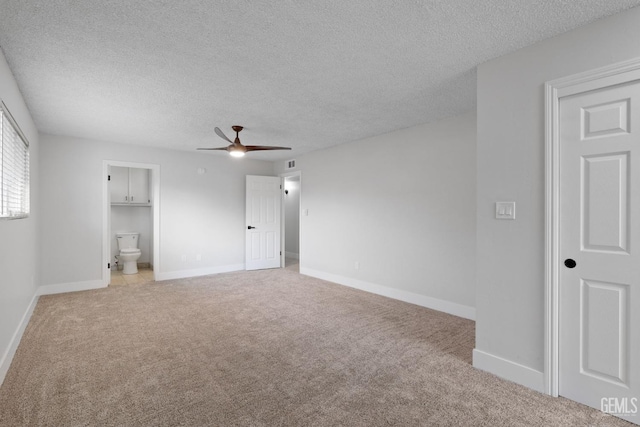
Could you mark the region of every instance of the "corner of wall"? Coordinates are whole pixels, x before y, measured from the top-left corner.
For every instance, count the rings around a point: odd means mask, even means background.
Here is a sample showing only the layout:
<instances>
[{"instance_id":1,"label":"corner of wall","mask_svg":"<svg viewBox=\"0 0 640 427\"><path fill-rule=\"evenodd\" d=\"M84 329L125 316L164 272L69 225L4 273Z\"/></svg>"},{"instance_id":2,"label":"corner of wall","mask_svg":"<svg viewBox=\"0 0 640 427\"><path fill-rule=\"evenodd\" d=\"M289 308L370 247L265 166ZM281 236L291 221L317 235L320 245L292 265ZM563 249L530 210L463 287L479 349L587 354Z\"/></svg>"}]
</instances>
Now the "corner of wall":
<instances>
[{"instance_id":1,"label":"corner of wall","mask_svg":"<svg viewBox=\"0 0 640 427\"><path fill-rule=\"evenodd\" d=\"M40 286L37 290L37 295L50 295L70 292L74 292L97 289L108 287L101 279L99 280L85 281L69 283L65 283L44 285Z\"/></svg>"},{"instance_id":2,"label":"corner of wall","mask_svg":"<svg viewBox=\"0 0 640 427\"><path fill-rule=\"evenodd\" d=\"M367 282L360 280L325 272L303 267L300 267L300 274L306 275L335 283L379 295L409 303L468 319L475 320L476 311L474 307L467 306L402 290Z\"/></svg>"},{"instance_id":3,"label":"corner of wall","mask_svg":"<svg viewBox=\"0 0 640 427\"><path fill-rule=\"evenodd\" d=\"M485 352L474 348L473 353L473 366L478 369L491 373L499 377L532 389L544 394L544 376L542 372L538 371L517 363Z\"/></svg>"},{"instance_id":4,"label":"corner of wall","mask_svg":"<svg viewBox=\"0 0 640 427\"><path fill-rule=\"evenodd\" d=\"M36 292L32 298L31 301L21 319L16 330L13 335L4 353L0 359L0 386L1 386L7 374L14 356L34 310L40 295Z\"/></svg>"}]
</instances>

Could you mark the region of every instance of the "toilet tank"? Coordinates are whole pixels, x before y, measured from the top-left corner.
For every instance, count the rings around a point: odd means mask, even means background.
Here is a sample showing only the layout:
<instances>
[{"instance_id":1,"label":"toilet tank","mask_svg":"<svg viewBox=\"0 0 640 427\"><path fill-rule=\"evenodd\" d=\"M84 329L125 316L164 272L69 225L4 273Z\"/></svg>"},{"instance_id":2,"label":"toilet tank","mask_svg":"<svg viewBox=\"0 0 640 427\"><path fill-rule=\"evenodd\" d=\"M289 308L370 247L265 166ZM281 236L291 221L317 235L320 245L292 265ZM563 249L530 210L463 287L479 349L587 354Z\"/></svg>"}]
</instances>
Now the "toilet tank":
<instances>
[{"instance_id":1,"label":"toilet tank","mask_svg":"<svg viewBox=\"0 0 640 427\"><path fill-rule=\"evenodd\" d=\"M117 242L119 250L127 249L131 249L138 248L139 233L135 232L122 232L120 233L116 233Z\"/></svg>"}]
</instances>

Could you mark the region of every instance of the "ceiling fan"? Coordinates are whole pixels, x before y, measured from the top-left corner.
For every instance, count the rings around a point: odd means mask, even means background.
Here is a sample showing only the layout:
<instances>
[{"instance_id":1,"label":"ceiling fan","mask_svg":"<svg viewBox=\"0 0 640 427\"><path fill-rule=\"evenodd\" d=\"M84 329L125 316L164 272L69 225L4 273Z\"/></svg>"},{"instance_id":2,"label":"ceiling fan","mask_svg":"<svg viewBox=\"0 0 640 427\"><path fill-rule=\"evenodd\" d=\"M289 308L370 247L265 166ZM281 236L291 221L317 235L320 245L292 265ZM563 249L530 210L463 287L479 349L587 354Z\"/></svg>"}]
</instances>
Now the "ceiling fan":
<instances>
[{"instance_id":1,"label":"ceiling fan","mask_svg":"<svg viewBox=\"0 0 640 427\"><path fill-rule=\"evenodd\" d=\"M244 156L246 152L254 151L277 150L292 150L288 147L243 145L239 139L239 132L243 130L242 126L235 125L231 127L236 133L236 137L234 141L232 141L217 127L215 127L215 133L223 139L231 143L229 146L216 148L197 148L197 150L223 150L228 151L231 156L238 157Z\"/></svg>"}]
</instances>

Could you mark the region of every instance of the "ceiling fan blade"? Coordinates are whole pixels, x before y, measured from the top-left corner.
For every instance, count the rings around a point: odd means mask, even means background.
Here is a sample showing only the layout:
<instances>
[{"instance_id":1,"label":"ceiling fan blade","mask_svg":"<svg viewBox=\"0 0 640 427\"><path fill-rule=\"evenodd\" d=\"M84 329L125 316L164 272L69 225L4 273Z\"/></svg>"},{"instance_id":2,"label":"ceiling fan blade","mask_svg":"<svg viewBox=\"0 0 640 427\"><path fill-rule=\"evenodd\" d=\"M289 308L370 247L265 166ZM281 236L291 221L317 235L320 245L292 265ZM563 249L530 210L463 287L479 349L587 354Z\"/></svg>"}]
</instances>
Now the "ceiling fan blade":
<instances>
[{"instance_id":1,"label":"ceiling fan blade","mask_svg":"<svg viewBox=\"0 0 640 427\"><path fill-rule=\"evenodd\" d=\"M291 148L289 147L266 146L256 146L249 145L245 146L247 151L257 151L276 150L291 150Z\"/></svg>"},{"instance_id":2,"label":"ceiling fan blade","mask_svg":"<svg viewBox=\"0 0 640 427\"><path fill-rule=\"evenodd\" d=\"M228 151L228 147L221 147L217 148L197 148L197 150L221 150Z\"/></svg>"},{"instance_id":3,"label":"ceiling fan blade","mask_svg":"<svg viewBox=\"0 0 640 427\"><path fill-rule=\"evenodd\" d=\"M233 141L232 141L222 132L220 128L216 127L215 126L214 132L220 137L231 143L233 143Z\"/></svg>"}]
</instances>

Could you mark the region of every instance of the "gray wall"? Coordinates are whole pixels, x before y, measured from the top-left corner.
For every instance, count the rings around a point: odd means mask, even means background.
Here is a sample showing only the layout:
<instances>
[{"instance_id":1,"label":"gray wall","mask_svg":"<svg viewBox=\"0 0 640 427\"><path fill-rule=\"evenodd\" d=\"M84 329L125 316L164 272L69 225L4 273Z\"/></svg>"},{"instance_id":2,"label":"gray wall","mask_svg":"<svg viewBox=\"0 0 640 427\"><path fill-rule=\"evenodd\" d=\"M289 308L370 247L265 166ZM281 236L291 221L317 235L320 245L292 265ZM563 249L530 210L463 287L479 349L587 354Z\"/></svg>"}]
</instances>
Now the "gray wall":
<instances>
[{"instance_id":1,"label":"gray wall","mask_svg":"<svg viewBox=\"0 0 640 427\"><path fill-rule=\"evenodd\" d=\"M30 143L30 201L31 213L28 218L13 220L0 220L0 384L4 377L5 371L9 367L5 363L12 338L35 295L35 292L40 280L39 267L39 250L38 219L40 211L39 198L39 142L38 133L2 52L0 50L0 98L5 104Z\"/></svg>"},{"instance_id":2,"label":"gray wall","mask_svg":"<svg viewBox=\"0 0 640 427\"><path fill-rule=\"evenodd\" d=\"M640 7L621 13L481 65L478 70L477 249L477 298L476 349L539 371L543 371L544 281L545 162L544 135L544 82L640 56ZM517 219L513 221L494 220L494 202L512 200L517 202Z\"/></svg>"},{"instance_id":3,"label":"gray wall","mask_svg":"<svg viewBox=\"0 0 640 427\"><path fill-rule=\"evenodd\" d=\"M42 218L42 285L61 284L100 280L102 276L102 217L103 201L102 186L103 160L127 161L160 165L160 273L181 272L217 267L232 266L244 263L245 175L273 175L273 164L268 162L202 153L160 149L47 135L41 135L42 160L41 165L42 187L41 208L48 214ZM77 257L74 267L70 267L68 253ZM197 174L197 168L205 168L207 173ZM201 261L195 260L200 253Z\"/></svg>"},{"instance_id":4,"label":"gray wall","mask_svg":"<svg viewBox=\"0 0 640 427\"><path fill-rule=\"evenodd\" d=\"M302 210L308 209L308 216L301 215L300 249L301 270L309 269L371 284L447 301L469 307L475 307L475 225L476 129L475 112L464 115L314 152L297 157L297 168L302 172ZM284 162L276 162L276 172L284 172ZM354 268L357 260L360 269Z\"/></svg>"}]
</instances>

